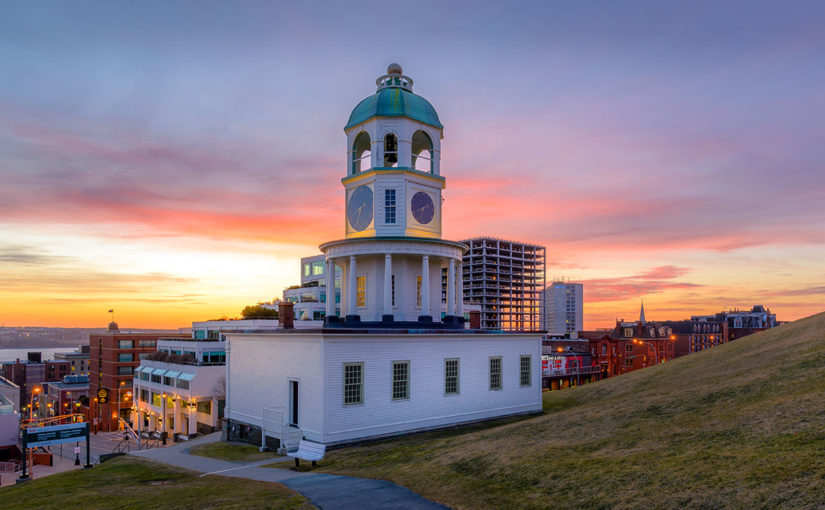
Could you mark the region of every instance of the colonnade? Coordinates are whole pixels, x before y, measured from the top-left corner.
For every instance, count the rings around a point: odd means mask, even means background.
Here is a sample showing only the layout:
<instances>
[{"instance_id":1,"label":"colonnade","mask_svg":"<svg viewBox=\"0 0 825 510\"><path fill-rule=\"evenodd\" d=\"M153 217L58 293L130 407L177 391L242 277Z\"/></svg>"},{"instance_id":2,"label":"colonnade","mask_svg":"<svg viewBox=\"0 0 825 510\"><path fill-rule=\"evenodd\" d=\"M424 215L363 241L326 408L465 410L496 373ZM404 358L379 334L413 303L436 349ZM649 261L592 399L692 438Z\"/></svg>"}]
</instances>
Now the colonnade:
<instances>
[{"instance_id":1,"label":"colonnade","mask_svg":"<svg viewBox=\"0 0 825 510\"><path fill-rule=\"evenodd\" d=\"M346 262L346 270L342 274L341 289L342 307L341 311L344 316L358 316L357 305L357 255L337 258ZM463 316L463 290L462 261L450 258L448 264L446 316ZM432 310L430 287L430 255L421 255L421 292L420 317L432 317L434 311L440 318L440 309ZM393 257L392 253L385 253L384 258L384 276L383 280L382 313L385 319L389 319L393 314L392 297ZM326 260L326 317L336 316L335 291L335 275L336 259L329 256Z\"/></svg>"}]
</instances>

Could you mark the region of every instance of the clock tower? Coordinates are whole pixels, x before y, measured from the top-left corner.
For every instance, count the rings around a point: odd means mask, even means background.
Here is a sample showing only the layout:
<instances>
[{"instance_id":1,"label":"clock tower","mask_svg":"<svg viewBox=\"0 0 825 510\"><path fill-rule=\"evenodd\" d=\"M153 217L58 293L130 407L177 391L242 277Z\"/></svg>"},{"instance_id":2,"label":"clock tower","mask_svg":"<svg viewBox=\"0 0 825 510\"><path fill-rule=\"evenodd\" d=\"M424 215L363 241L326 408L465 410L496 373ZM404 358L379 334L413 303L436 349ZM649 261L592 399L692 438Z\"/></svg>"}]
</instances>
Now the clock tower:
<instances>
[{"instance_id":1,"label":"clock tower","mask_svg":"<svg viewBox=\"0 0 825 510\"><path fill-rule=\"evenodd\" d=\"M413 80L404 74L400 65L392 64L387 68L387 73L376 80L377 92L361 101L352 112L344 129L347 136L347 163L346 174L342 181L345 188L345 232L347 238L399 236L441 238L441 192L445 186L445 180L440 174L440 158L443 127L433 106L424 98L412 92Z\"/></svg>"},{"instance_id":2,"label":"clock tower","mask_svg":"<svg viewBox=\"0 0 825 510\"><path fill-rule=\"evenodd\" d=\"M344 317L335 316L335 304L327 302L325 323L327 327L436 328L462 328L464 323L461 265L462 256L467 249L465 244L442 240L442 192L446 183L440 172L441 141L443 137L443 127L433 106L426 99L412 92L413 80L404 74L400 65L391 63L386 73L376 80L377 92L356 104L344 129L347 141L346 171L342 181L345 191L344 239L320 245L327 262L327 287L334 284L335 267L340 265L342 273L341 306ZM442 290L443 275L447 281Z\"/></svg>"}]
</instances>

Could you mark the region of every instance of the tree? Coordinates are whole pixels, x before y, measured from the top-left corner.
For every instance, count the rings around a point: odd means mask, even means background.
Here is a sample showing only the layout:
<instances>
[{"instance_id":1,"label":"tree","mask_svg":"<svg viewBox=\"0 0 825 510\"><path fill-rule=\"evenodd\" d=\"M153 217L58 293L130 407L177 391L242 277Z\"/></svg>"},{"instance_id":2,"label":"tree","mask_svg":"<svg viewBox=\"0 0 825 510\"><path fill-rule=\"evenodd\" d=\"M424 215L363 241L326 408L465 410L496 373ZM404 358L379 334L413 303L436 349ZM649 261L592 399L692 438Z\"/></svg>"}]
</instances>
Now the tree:
<instances>
[{"instance_id":1,"label":"tree","mask_svg":"<svg viewBox=\"0 0 825 510\"><path fill-rule=\"evenodd\" d=\"M246 319L258 318L273 319L278 319L278 311L272 309L266 308L259 304L260 305L250 305L245 307L241 312L242 317Z\"/></svg>"}]
</instances>

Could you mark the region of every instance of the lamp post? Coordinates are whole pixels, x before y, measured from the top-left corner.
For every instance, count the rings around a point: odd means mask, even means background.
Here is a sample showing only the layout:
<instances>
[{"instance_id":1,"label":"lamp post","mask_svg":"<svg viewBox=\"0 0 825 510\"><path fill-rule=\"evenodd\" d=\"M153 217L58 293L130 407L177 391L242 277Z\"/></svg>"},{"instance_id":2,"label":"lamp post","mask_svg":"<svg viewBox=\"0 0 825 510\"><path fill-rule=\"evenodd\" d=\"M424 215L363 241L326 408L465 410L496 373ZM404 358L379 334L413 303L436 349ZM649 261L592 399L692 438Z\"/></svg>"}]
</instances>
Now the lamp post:
<instances>
[{"instance_id":1,"label":"lamp post","mask_svg":"<svg viewBox=\"0 0 825 510\"><path fill-rule=\"evenodd\" d=\"M35 386L32 390L32 394L30 399L29 410L29 422L26 427L30 426L33 419L33 411L34 397L42 391L41 387ZM27 453L28 453L29 472L32 479L34 478L33 473L33 449L29 448Z\"/></svg>"},{"instance_id":2,"label":"lamp post","mask_svg":"<svg viewBox=\"0 0 825 510\"><path fill-rule=\"evenodd\" d=\"M653 350L655 356L656 364L658 364L658 354L657 350L654 345L650 342L634 339L633 342L638 344L640 344L638 345L645 344L650 348Z\"/></svg>"}]
</instances>

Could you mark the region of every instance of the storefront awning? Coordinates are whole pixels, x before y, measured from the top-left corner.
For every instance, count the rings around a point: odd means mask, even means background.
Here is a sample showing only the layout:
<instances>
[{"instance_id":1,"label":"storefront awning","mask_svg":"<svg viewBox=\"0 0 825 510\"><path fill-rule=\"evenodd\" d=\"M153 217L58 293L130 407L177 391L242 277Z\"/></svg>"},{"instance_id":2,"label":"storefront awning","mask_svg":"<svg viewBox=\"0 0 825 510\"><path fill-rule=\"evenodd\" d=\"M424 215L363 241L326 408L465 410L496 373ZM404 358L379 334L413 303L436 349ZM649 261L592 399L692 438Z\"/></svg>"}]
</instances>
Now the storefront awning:
<instances>
[{"instance_id":1,"label":"storefront awning","mask_svg":"<svg viewBox=\"0 0 825 510\"><path fill-rule=\"evenodd\" d=\"M177 378L181 373L181 372L168 370L164 377Z\"/></svg>"},{"instance_id":2,"label":"storefront awning","mask_svg":"<svg viewBox=\"0 0 825 510\"><path fill-rule=\"evenodd\" d=\"M178 379L187 381L191 381L195 378L196 374L190 373L184 373L186 372L182 373L178 376Z\"/></svg>"},{"instance_id":3,"label":"storefront awning","mask_svg":"<svg viewBox=\"0 0 825 510\"><path fill-rule=\"evenodd\" d=\"M152 375L164 375L167 371L166 369L160 368L155 368L152 373Z\"/></svg>"}]
</instances>

